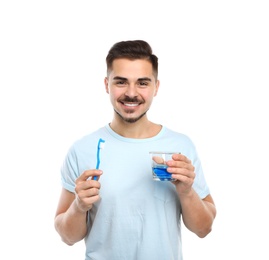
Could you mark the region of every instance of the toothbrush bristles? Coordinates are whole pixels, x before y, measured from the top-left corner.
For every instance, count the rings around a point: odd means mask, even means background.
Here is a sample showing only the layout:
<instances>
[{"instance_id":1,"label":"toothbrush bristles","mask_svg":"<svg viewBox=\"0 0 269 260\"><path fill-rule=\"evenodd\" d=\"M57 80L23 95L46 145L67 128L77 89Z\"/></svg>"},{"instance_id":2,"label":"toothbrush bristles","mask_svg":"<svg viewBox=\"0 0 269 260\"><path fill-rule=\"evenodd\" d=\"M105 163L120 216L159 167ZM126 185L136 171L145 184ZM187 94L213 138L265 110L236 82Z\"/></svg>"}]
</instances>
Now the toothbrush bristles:
<instances>
[{"instance_id":1,"label":"toothbrush bristles","mask_svg":"<svg viewBox=\"0 0 269 260\"><path fill-rule=\"evenodd\" d=\"M99 143L99 148L102 149L103 149L105 144L104 145L105 142L106 141L100 138Z\"/></svg>"},{"instance_id":2,"label":"toothbrush bristles","mask_svg":"<svg viewBox=\"0 0 269 260\"><path fill-rule=\"evenodd\" d=\"M98 142L97 151L97 160L96 169L99 169L100 161L100 150L104 148L104 146L105 140L104 140L100 138ZM97 176L95 176L94 175L93 180L97 180Z\"/></svg>"}]
</instances>

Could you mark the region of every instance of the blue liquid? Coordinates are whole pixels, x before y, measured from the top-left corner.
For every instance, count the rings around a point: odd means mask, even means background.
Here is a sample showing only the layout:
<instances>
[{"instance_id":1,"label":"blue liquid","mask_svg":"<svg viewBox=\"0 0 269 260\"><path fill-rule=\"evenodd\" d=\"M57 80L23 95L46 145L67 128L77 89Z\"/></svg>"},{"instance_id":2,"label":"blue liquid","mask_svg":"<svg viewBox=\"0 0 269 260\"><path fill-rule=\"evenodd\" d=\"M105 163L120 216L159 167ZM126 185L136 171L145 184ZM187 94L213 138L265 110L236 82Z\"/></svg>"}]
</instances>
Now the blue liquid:
<instances>
[{"instance_id":1,"label":"blue liquid","mask_svg":"<svg viewBox=\"0 0 269 260\"><path fill-rule=\"evenodd\" d=\"M156 177L154 178L157 180L159 179L161 181L169 181L173 180L171 176L171 173L168 173L167 170L167 166L163 165L159 165L156 167L151 168L153 169L153 173L154 173Z\"/></svg>"}]
</instances>

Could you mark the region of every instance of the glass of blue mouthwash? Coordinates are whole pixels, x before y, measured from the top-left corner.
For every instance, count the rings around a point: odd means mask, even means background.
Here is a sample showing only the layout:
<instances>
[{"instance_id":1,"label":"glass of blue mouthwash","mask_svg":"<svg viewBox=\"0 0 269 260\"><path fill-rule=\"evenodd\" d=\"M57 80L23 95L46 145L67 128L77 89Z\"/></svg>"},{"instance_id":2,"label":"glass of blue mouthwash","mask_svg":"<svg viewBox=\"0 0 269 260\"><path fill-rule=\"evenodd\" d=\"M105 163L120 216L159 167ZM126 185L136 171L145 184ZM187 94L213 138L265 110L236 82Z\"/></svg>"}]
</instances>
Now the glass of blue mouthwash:
<instances>
[{"instance_id":1,"label":"glass of blue mouthwash","mask_svg":"<svg viewBox=\"0 0 269 260\"><path fill-rule=\"evenodd\" d=\"M153 180L160 181L173 181L177 180L172 178L170 173L168 172L167 171L167 167L166 162L170 160L172 160L172 156L173 154L177 154L179 152L165 152L151 151L149 153L151 161L152 170Z\"/></svg>"}]
</instances>

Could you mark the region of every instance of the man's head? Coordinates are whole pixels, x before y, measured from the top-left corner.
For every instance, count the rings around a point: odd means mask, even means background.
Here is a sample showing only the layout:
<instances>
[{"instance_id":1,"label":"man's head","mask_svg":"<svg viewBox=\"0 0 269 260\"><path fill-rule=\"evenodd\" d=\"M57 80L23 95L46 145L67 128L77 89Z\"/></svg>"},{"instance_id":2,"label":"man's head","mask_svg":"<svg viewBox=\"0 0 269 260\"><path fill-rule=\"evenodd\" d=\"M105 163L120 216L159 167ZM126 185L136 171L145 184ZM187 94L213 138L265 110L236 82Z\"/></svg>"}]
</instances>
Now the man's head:
<instances>
[{"instance_id":1,"label":"man's head","mask_svg":"<svg viewBox=\"0 0 269 260\"><path fill-rule=\"evenodd\" d=\"M156 81L158 77L158 57L152 53L152 49L150 45L145 41L141 40L134 40L132 41L122 41L114 44L109 51L109 52L106 58L107 70L107 74L108 76L112 68L113 62L115 59L124 58L131 60L140 59L144 59L149 61L152 65L154 76Z\"/></svg>"},{"instance_id":2,"label":"man's head","mask_svg":"<svg viewBox=\"0 0 269 260\"><path fill-rule=\"evenodd\" d=\"M134 41L125 41L119 42L113 45L108 54L106 59L107 65L107 76L104 81L107 93L110 95L111 102L114 108L115 118L129 123L142 122L140 119L146 120L146 114L151 104L153 99L157 94L159 86L159 80L157 79L158 73L158 58L152 54L152 49L147 42L140 40Z\"/></svg>"}]
</instances>

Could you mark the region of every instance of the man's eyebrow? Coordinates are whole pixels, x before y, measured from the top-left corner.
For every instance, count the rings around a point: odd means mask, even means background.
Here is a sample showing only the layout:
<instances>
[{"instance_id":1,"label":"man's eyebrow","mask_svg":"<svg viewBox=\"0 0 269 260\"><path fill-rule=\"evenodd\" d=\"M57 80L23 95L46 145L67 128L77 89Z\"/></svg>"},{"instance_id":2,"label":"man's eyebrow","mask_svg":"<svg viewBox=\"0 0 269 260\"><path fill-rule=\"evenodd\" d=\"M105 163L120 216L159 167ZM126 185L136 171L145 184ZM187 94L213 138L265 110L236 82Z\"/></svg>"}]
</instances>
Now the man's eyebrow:
<instances>
[{"instance_id":1,"label":"man's eyebrow","mask_svg":"<svg viewBox=\"0 0 269 260\"><path fill-rule=\"evenodd\" d=\"M150 81L151 82L152 81L151 78L145 77L141 78L139 78L138 81Z\"/></svg>"},{"instance_id":2,"label":"man's eyebrow","mask_svg":"<svg viewBox=\"0 0 269 260\"><path fill-rule=\"evenodd\" d=\"M126 81L128 79L126 78L118 76L116 76L112 79L115 80L122 80Z\"/></svg>"},{"instance_id":3,"label":"man's eyebrow","mask_svg":"<svg viewBox=\"0 0 269 260\"><path fill-rule=\"evenodd\" d=\"M145 77L141 78L138 78L137 82L138 81L147 81L151 82L152 81L151 78ZM116 76L112 79L115 80L120 80L127 81L128 79L124 77Z\"/></svg>"}]
</instances>

